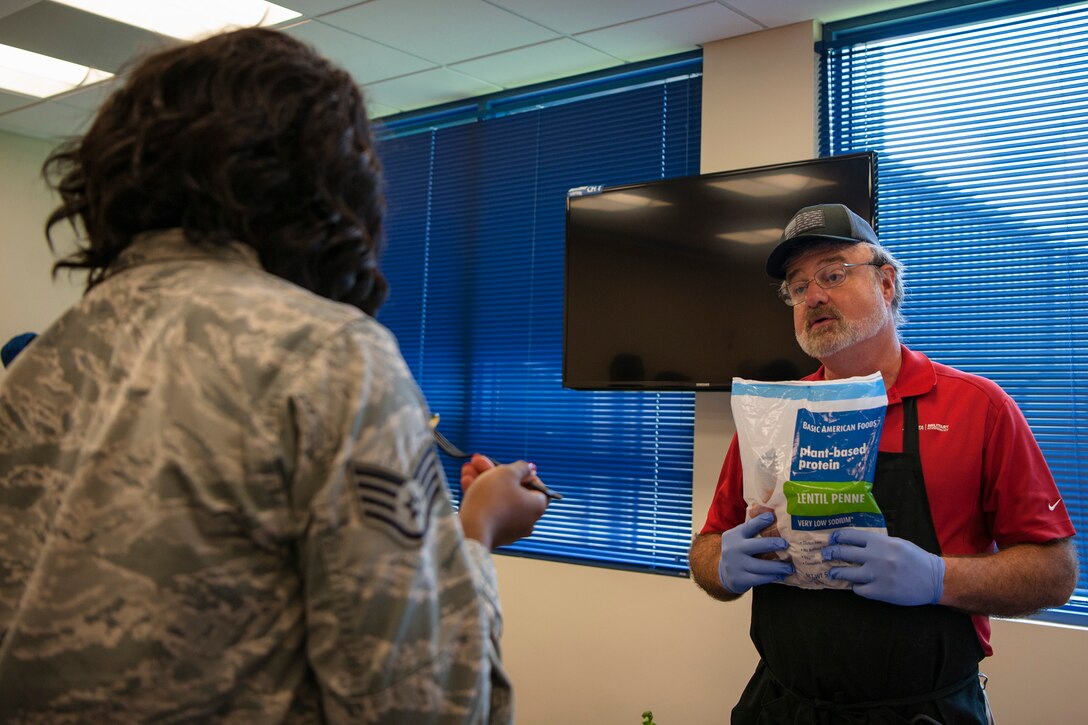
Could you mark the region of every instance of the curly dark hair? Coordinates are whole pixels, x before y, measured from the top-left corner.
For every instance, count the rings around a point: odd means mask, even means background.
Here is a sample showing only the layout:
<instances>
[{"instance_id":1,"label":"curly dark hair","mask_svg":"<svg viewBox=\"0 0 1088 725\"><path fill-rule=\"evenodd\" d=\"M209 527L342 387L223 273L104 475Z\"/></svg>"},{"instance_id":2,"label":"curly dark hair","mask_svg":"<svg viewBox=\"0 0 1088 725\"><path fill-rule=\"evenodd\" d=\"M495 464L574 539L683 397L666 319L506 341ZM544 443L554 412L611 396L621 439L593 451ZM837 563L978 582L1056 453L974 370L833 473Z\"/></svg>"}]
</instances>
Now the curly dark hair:
<instances>
[{"instance_id":1,"label":"curly dark hair","mask_svg":"<svg viewBox=\"0 0 1088 725\"><path fill-rule=\"evenodd\" d=\"M42 174L63 200L45 224L51 247L53 226L67 220L78 233L77 251L54 265L54 275L62 268L88 270L87 289L102 281L118 256L140 232L180 227L194 245L225 245L233 239L254 247L265 270L325 297L353 305L373 315L386 296L387 285L378 268L384 207L381 169L360 89L349 75L304 44L278 31L250 27L150 54L131 69L124 84L104 102L87 133L57 148L45 162Z\"/></svg>"}]
</instances>

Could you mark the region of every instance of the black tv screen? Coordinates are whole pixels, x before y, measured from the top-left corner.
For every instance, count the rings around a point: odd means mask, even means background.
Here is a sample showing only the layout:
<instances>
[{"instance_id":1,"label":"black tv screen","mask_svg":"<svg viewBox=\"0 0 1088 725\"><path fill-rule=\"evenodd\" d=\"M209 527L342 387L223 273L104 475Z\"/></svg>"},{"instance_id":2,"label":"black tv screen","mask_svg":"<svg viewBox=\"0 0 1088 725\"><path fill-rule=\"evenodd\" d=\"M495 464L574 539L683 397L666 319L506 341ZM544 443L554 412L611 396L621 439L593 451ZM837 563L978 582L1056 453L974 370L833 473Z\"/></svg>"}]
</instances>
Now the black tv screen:
<instances>
[{"instance_id":1,"label":"black tv screen","mask_svg":"<svg viewBox=\"0 0 1088 725\"><path fill-rule=\"evenodd\" d=\"M801 351L793 335L792 312L777 296L777 282L765 273L765 261L793 214L803 206L841 202L875 225L875 154L869 152L614 187L581 187L570 191L567 198L563 362L563 387L580 389L729 390L733 376L767 381L795 379L814 371L819 364Z\"/></svg>"}]
</instances>

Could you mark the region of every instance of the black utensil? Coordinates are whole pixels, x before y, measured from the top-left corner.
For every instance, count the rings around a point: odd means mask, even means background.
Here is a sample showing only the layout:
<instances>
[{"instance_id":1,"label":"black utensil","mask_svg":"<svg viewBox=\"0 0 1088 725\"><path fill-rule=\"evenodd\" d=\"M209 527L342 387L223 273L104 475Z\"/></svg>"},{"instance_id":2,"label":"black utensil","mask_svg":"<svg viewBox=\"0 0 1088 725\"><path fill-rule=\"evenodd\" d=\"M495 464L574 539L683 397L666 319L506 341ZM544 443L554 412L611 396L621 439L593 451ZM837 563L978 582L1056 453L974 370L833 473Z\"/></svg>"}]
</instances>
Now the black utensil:
<instances>
[{"instance_id":1,"label":"black utensil","mask_svg":"<svg viewBox=\"0 0 1088 725\"><path fill-rule=\"evenodd\" d=\"M437 414L431 416L430 425L434 439L440 450L451 457L462 459L469 459L473 455L463 451L446 438L437 428L439 418ZM562 494L552 490L537 479L523 482L525 487L544 493L550 500L559 500L563 498ZM495 465L501 465L494 459L486 457Z\"/></svg>"}]
</instances>

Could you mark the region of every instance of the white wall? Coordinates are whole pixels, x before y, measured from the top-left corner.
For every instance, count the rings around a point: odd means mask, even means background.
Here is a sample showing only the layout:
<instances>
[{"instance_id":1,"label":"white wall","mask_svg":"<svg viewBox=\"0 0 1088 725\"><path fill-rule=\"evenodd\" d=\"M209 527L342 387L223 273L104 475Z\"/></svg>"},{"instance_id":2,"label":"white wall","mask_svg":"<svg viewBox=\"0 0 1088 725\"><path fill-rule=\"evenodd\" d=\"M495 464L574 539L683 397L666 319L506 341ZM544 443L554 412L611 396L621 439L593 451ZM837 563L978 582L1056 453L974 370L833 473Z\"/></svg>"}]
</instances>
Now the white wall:
<instances>
[{"instance_id":1,"label":"white wall","mask_svg":"<svg viewBox=\"0 0 1088 725\"><path fill-rule=\"evenodd\" d=\"M748 637L749 596L729 604L712 601L683 579L497 556L506 620L503 654L516 685L519 721L525 725L639 723L642 710L652 709L661 725L724 723L757 661ZM815 157L815 59L812 52L813 27L806 23L710 44L704 54L702 169L706 172ZM0 245L0 334L3 340L27 329L40 330L78 296L78 286L49 280L50 257L42 235L42 222L54 204L38 180L38 170L50 145L0 132L0 211L5 237ZM1017 622L994 622L995 656L983 664L991 679L991 699L1002 725L1079 722L1081 674L1088 649L1088 632ZM694 527L700 528L732 430L727 394L697 394L694 473Z\"/></svg>"},{"instance_id":2,"label":"white wall","mask_svg":"<svg viewBox=\"0 0 1088 725\"><path fill-rule=\"evenodd\" d=\"M54 260L44 236L44 221L55 205L55 199L49 194L40 174L41 166L54 144L4 132L0 132L0 238L0 346L16 335L25 332L41 332L80 296L82 288L79 279L73 280L64 272L54 281L51 277L51 268ZM69 250L71 235L58 228L58 249L63 252ZM0 368L0 380L4 373Z\"/></svg>"}]
</instances>

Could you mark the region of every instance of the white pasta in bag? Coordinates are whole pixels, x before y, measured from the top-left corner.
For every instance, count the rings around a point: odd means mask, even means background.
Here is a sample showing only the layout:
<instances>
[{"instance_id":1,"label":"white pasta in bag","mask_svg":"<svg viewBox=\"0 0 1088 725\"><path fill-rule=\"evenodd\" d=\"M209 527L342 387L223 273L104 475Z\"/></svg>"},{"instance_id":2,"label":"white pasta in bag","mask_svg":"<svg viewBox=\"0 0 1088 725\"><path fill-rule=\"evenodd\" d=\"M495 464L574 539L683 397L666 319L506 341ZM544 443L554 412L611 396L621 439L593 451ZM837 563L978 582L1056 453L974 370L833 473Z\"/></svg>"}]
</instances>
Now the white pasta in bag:
<instances>
[{"instance_id":1,"label":"white pasta in bag","mask_svg":"<svg viewBox=\"0 0 1088 725\"><path fill-rule=\"evenodd\" d=\"M860 528L887 534L884 519L871 492L887 397L880 373L867 376L827 381L762 382L733 378L731 404L738 436L748 520L769 510L775 513L776 523L763 531L762 536L781 536L790 544L787 550L766 556L792 561L796 572L782 582L804 588L850 588L850 582L827 579L828 568L847 564L823 561L822 552L831 533L839 528Z\"/></svg>"}]
</instances>

